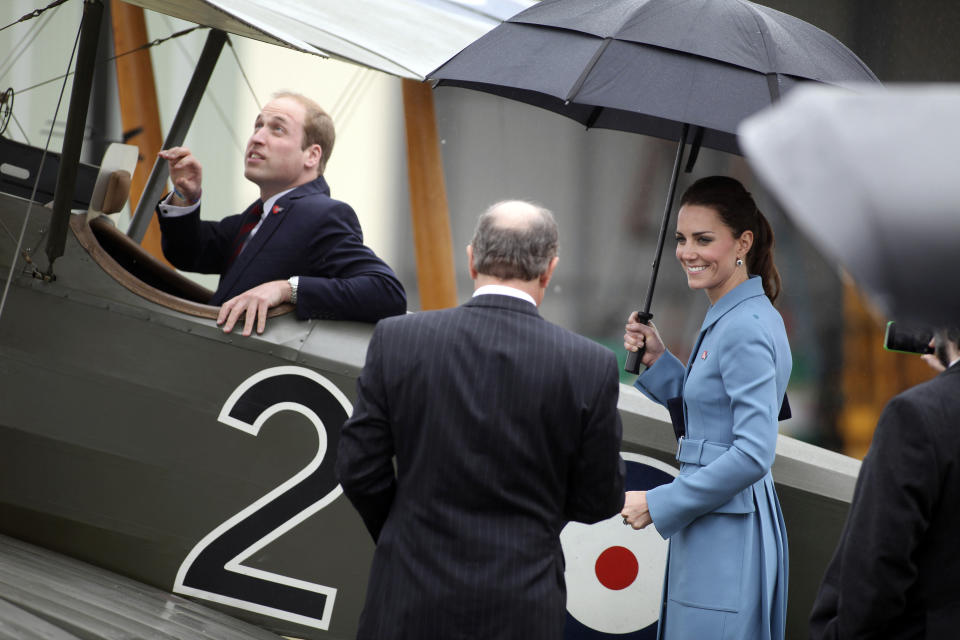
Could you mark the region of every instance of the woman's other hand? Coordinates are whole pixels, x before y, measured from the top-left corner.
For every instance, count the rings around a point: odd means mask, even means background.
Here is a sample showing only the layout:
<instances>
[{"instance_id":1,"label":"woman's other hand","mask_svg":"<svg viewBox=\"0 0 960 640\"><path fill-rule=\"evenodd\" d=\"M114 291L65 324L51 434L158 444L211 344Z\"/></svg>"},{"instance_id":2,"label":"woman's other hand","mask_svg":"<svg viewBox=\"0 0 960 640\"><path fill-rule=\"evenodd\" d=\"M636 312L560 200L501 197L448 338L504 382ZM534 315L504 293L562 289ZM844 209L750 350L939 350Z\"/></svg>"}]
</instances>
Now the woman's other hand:
<instances>
[{"instance_id":1,"label":"woman's other hand","mask_svg":"<svg viewBox=\"0 0 960 640\"><path fill-rule=\"evenodd\" d=\"M632 312L625 326L624 347L627 351L636 351L640 348L647 347L640 362L646 367L650 367L666 350L655 326L652 322L648 325L641 323L637 321L637 312Z\"/></svg>"},{"instance_id":2,"label":"woman's other hand","mask_svg":"<svg viewBox=\"0 0 960 640\"><path fill-rule=\"evenodd\" d=\"M650 515L646 498L646 491L627 491L625 494L625 502L621 514L624 520L624 524L628 524L637 530L642 529L652 523L652 519Z\"/></svg>"}]
</instances>

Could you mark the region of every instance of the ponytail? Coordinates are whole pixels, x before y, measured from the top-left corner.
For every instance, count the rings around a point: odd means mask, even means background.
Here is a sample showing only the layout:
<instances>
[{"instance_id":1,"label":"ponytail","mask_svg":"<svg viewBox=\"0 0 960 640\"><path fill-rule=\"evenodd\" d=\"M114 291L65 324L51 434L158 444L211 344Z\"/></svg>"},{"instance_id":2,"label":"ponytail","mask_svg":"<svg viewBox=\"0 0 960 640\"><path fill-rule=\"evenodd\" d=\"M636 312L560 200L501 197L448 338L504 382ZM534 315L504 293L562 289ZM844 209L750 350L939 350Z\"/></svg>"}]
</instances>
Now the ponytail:
<instances>
[{"instance_id":1,"label":"ponytail","mask_svg":"<svg viewBox=\"0 0 960 640\"><path fill-rule=\"evenodd\" d=\"M775 302L781 293L782 287L781 278L774 262L774 252L775 240L771 226L761 212L757 209L756 213L757 221L754 231L754 242L746 257L747 261L748 273L758 274L761 278L764 291L771 302Z\"/></svg>"}]
</instances>

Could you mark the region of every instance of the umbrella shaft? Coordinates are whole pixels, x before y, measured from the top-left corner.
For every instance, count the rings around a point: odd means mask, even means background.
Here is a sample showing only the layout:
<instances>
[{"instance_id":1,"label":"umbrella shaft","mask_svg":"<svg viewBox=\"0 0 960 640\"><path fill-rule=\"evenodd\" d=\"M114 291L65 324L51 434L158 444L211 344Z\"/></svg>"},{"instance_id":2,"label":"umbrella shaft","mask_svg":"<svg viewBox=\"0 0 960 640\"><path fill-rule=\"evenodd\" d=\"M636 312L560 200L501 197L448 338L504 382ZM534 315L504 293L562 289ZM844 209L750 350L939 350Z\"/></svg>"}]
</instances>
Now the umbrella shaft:
<instances>
[{"instance_id":1,"label":"umbrella shaft","mask_svg":"<svg viewBox=\"0 0 960 640\"><path fill-rule=\"evenodd\" d=\"M689 124L683 124L682 132L679 140L674 164L668 189L667 200L662 218L655 258L652 266L652 270L643 309L637 312L637 321L648 324L652 317L650 310L652 298L667 230L685 145L689 128ZM636 351L628 352L624 370L629 373L638 374L645 347Z\"/></svg>"},{"instance_id":2,"label":"umbrella shaft","mask_svg":"<svg viewBox=\"0 0 960 640\"><path fill-rule=\"evenodd\" d=\"M670 217L683 155L689 129L689 125L685 123L678 143L675 160L668 189L667 198L662 218L658 241L644 305L642 310L645 314L649 315L654 290Z\"/></svg>"}]
</instances>

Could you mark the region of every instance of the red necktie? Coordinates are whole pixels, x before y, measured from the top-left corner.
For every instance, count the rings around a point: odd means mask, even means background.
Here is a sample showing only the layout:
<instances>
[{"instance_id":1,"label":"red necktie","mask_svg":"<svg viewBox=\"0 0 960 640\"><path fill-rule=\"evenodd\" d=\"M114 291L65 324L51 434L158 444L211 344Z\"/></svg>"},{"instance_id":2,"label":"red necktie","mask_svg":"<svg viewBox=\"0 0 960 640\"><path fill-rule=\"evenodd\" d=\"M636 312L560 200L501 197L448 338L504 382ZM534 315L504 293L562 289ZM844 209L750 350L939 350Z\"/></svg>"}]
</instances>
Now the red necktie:
<instances>
[{"instance_id":1,"label":"red necktie","mask_svg":"<svg viewBox=\"0 0 960 640\"><path fill-rule=\"evenodd\" d=\"M233 252L228 262L228 267L233 262L242 251L250 234L259 222L262 212L262 203L259 199L250 209L238 233Z\"/></svg>"}]
</instances>

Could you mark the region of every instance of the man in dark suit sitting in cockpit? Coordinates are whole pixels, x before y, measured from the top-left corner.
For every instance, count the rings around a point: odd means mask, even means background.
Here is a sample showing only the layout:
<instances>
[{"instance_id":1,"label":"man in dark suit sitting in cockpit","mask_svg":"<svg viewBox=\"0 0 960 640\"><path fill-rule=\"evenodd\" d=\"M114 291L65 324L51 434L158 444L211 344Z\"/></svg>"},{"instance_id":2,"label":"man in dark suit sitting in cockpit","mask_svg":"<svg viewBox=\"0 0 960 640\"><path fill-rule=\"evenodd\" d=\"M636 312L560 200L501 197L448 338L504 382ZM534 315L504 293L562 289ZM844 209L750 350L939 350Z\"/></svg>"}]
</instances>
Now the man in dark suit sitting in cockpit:
<instances>
[{"instance_id":1,"label":"man in dark suit sitting in cockpit","mask_svg":"<svg viewBox=\"0 0 960 640\"><path fill-rule=\"evenodd\" d=\"M176 147L159 152L168 162L174 189L158 206L164 256L179 270L222 274L210 304L222 305L217 321L228 333L244 314L243 335L264 331L268 309L287 302L295 304L298 317L375 322L381 318L406 312L405 291L393 271L364 244L357 216L348 204L332 199L323 173L336 139L332 119L313 101L296 93L279 93L259 112L246 148L244 176L260 188L260 198L243 213L214 222L200 220L202 170L199 162L186 147Z\"/></svg>"}]
</instances>

